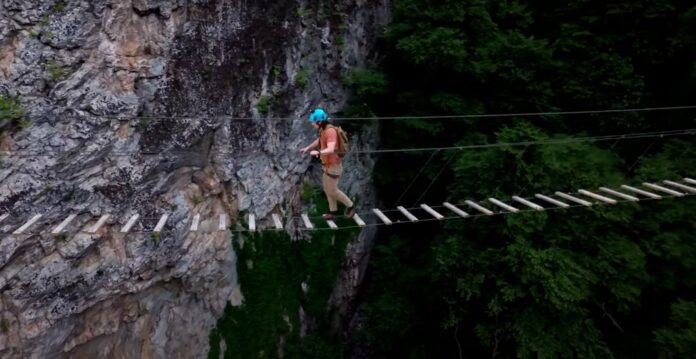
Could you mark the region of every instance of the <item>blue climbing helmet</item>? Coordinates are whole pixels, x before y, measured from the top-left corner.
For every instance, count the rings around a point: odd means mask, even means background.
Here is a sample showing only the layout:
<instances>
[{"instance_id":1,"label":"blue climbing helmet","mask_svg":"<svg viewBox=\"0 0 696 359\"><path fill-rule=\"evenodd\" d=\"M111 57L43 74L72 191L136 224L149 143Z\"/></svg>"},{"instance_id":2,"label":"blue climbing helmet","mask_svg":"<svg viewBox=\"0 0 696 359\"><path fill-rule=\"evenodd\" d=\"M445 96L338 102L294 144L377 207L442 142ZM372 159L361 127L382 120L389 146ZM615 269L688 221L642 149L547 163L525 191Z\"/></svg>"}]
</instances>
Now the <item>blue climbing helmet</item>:
<instances>
[{"instance_id":1,"label":"blue climbing helmet","mask_svg":"<svg viewBox=\"0 0 696 359\"><path fill-rule=\"evenodd\" d=\"M310 122L314 123L328 120L328 114L321 108L316 108L309 118Z\"/></svg>"}]
</instances>

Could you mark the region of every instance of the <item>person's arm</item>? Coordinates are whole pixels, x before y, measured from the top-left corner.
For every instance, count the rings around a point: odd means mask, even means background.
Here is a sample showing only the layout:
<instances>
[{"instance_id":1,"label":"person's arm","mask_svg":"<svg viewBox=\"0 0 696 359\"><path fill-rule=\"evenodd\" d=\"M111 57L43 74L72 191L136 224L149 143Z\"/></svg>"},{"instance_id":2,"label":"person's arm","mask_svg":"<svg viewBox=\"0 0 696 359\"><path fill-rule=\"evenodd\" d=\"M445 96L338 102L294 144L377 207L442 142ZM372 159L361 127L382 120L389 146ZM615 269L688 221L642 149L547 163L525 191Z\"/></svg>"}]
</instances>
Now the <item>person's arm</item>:
<instances>
[{"instance_id":1,"label":"person's arm","mask_svg":"<svg viewBox=\"0 0 696 359\"><path fill-rule=\"evenodd\" d=\"M337 142L337 133L335 129L332 128L326 131L327 146L325 149L318 151L311 151L310 154L316 156L334 153L336 148Z\"/></svg>"},{"instance_id":2,"label":"person's arm","mask_svg":"<svg viewBox=\"0 0 696 359\"><path fill-rule=\"evenodd\" d=\"M327 142L327 146L325 149L318 151L311 151L310 154L317 156L319 155L330 154L335 152L336 145L336 141L330 141L332 142Z\"/></svg>"},{"instance_id":3,"label":"person's arm","mask_svg":"<svg viewBox=\"0 0 696 359\"><path fill-rule=\"evenodd\" d=\"M317 139L309 145L305 147L300 150L303 154L319 146L319 139Z\"/></svg>"}]
</instances>

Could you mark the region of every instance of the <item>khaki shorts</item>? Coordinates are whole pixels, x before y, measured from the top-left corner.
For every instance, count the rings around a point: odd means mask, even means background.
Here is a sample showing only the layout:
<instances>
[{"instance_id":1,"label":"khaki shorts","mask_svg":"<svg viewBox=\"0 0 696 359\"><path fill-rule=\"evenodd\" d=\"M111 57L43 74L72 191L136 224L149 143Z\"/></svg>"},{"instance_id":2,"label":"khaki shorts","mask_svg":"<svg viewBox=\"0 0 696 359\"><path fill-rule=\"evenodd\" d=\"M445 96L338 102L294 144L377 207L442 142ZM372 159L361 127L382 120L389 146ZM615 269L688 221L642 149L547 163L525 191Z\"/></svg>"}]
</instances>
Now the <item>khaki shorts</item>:
<instances>
[{"instance_id":1,"label":"khaki shorts","mask_svg":"<svg viewBox=\"0 0 696 359\"><path fill-rule=\"evenodd\" d=\"M341 176L343 171L342 164L338 163L340 164L336 164L328 166L324 166L322 171L330 177L334 178L338 178Z\"/></svg>"}]
</instances>

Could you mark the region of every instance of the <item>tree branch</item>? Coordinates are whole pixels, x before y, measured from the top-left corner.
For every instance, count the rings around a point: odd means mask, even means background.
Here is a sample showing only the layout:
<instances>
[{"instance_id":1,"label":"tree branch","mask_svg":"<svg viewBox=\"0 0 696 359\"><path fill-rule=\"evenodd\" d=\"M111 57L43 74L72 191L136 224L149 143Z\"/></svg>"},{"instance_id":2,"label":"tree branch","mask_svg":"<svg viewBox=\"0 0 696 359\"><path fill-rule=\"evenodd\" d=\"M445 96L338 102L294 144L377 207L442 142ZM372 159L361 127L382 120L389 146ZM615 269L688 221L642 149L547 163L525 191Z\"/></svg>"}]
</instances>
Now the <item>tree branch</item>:
<instances>
[{"instance_id":1,"label":"tree branch","mask_svg":"<svg viewBox=\"0 0 696 359\"><path fill-rule=\"evenodd\" d=\"M461 344L458 338L458 334L459 324L455 325L454 338L457 344L459 359L463 359L463 355L462 351Z\"/></svg>"},{"instance_id":2,"label":"tree branch","mask_svg":"<svg viewBox=\"0 0 696 359\"><path fill-rule=\"evenodd\" d=\"M491 359L494 359L498 354L499 341L498 336L500 329L496 329L494 333L494 347Z\"/></svg>"},{"instance_id":3,"label":"tree branch","mask_svg":"<svg viewBox=\"0 0 696 359\"><path fill-rule=\"evenodd\" d=\"M625 334L625 332L621 326L615 319L612 315L612 314L607 311L604 303L601 304L597 303L595 304L603 311L603 315L602 318L606 317L610 318L609 319L616 328L623 334Z\"/></svg>"}]
</instances>

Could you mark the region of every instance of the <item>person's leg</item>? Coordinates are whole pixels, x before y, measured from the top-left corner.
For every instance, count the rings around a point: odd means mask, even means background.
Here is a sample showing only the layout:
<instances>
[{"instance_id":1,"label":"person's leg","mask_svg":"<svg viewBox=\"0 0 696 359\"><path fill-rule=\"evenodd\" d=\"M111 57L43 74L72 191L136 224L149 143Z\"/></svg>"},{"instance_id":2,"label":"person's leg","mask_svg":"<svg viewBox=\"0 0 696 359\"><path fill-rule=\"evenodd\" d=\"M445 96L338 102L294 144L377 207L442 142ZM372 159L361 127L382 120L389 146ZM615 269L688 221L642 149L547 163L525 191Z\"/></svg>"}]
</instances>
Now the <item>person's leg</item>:
<instances>
[{"instance_id":1,"label":"person's leg","mask_svg":"<svg viewBox=\"0 0 696 359\"><path fill-rule=\"evenodd\" d=\"M322 178L323 184L323 188L328 201L329 207L330 212L337 212L338 209L337 204L336 194L337 190L337 181L332 178L325 173L324 173Z\"/></svg>"},{"instance_id":2,"label":"person's leg","mask_svg":"<svg viewBox=\"0 0 696 359\"><path fill-rule=\"evenodd\" d=\"M341 191L337 189L337 193L336 198L342 203L346 206L345 214L346 218L350 218L349 219L353 218L356 212L353 201L346 195Z\"/></svg>"},{"instance_id":3,"label":"person's leg","mask_svg":"<svg viewBox=\"0 0 696 359\"><path fill-rule=\"evenodd\" d=\"M340 202L346 206L346 210L345 214L347 218L352 218L355 214L355 210L353 201L348 197L345 193L338 189L338 183L341 175L343 171L342 165L340 163L329 167L325 169L325 178L327 178L328 184L329 192L334 200Z\"/></svg>"},{"instance_id":4,"label":"person's leg","mask_svg":"<svg viewBox=\"0 0 696 359\"><path fill-rule=\"evenodd\" d=\"M343 204L347 207L349 208L353 207L353 201L343 192L339 189L338 188L338 183L339 179L335 179L336 184L335 199Z\"/></svg>"}]
</instances>

